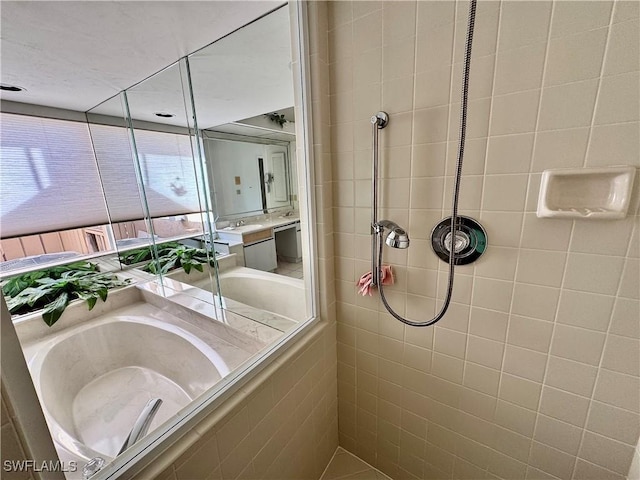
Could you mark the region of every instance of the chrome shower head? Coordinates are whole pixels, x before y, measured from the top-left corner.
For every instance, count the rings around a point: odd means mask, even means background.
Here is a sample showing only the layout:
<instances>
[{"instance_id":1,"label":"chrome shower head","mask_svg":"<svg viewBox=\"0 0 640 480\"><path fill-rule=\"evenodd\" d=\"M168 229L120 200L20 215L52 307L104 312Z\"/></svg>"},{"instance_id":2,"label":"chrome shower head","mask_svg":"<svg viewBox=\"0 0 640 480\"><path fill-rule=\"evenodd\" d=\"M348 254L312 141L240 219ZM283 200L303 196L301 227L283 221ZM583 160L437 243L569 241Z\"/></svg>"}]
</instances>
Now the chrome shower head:
<instances>
[{"instance_id":1,"label":"chrome shower head","mask_svg":"<svg viewBox=\"0 0 640 480\"><path fill-rule=\"evenodd\" d=\"M386 244L391 247L401 249L405 249L409 247L410 240L407 232L395 223L387 220L382 220L378 222L378 226L382 227L382 229L386 228L390 230L385 240Z\"/></svg>"}]
</instances>

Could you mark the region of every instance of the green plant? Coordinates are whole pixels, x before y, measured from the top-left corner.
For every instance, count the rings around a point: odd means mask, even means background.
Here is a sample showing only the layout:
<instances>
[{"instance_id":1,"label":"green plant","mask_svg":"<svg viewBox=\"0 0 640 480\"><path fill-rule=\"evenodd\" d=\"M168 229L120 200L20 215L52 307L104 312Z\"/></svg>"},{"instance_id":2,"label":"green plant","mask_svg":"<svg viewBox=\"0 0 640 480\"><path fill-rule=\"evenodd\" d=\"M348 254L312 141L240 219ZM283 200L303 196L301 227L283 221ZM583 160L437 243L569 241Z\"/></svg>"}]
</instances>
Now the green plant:
<instances>
[{"instance_id":1,"label":"green plant","mask_svg":"<svg viewBox=\"0 0 640 480\"><path fill-rule=\"evenodd\" d=\"M275 123L276 123L282 128L287 121L284 114L278 114L277 112L273 112L275 113L265 114L265 115L268 119Z\"/></svg>"},{"instance_id":2,"label":"green plant","mask_svg":"<svg viewBox=\"0 0 640 480\"><path fill-rule=\"evenodd\" d=\"M120 255L120 260L127 265L148 261L142 268L143 271L155 274L160 273L164 274L170 271L181 267L188 274L194 269L203 272L203 265L208 263L213 266L213 259L208 255L206 250L191 247L175 242L171 242L163 244L157 245L158 256L157 263L153 258L151 247L147 247L130 251Z\"/></svg>"},{"instance_id":3,"label":"green plant","mask_svg":"<svg viewBox=\"0 0 640 480\"><path fill-rule=\"evenodd\" d=\"M28 273L11 278L2 286L2 290L7 300L7 305L11 314L22 314L43 309L42 317L47 325L52 326L60 317L70 302L76 299L86 300L89 310L94 307L98 299L106 301L109 289L124 286L130 283L129 279L121 280L111 273L101 273L96 265L89 262L76 262L71 264L53 267Z\"/></svg>"}]
</instances>

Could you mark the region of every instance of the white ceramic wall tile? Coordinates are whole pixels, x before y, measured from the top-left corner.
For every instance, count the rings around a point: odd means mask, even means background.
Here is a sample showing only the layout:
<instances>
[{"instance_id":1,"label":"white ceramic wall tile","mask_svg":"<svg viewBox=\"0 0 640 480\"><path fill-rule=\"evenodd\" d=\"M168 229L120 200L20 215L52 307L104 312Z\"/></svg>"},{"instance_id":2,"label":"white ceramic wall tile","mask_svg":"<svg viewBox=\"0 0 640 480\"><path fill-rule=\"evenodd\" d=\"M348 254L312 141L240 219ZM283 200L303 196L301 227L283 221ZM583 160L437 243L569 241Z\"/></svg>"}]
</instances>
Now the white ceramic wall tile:
<instances>
[{"instance_id":1,"label":"white ceramic wall tile","mask_svg":"<svg viewBox=\"0 0 640 480\"><path fill-rule=\"evenodd\" d=\"M499 394L499 398L529 409L537 410L541 392L541 384L533 381L503 373L501 378Z\"/></svg>"},{"instance_id":2,"label":"white ceramic wall tile","mask_svg":"<svg viewBox=\"0 0 640 480\"><path fill-rule=\"evenodd\" d=\"M494 94L499 95L518 92L516 91L540 89L542 81L542 75L546 49L545 43L538 43L526 46L520 48L500 51L497 56L497 61Z\"/></svg>"},{"instance_id":3,"label":"white ceramic wall tile","mask_svg":"<svg viewBox=\"0 0 640 480\"><path fill-rule=\"evenodd\" d=\"M511 310L512 313L543 320L552 321L554 318L558 302L559 294L559 290L555 288L520 283L516 283L514 289Z\"/></svg>"},{"instance_id":4,"label":"white ceramic wall tile","mask_svg":"<svg viewBox=\"0 0 640 480\"><path fill-rule=\"evenodd\" d=\"M499 36L499 51L542 42L546 41L548 35L550 18L552 7L551 1L539 2L534 2L530 1L521 3L509 2L503 6Z\"/></svg>"},{"instance_id":5,"label":"white ceramic wall tile","mask_svg":"<svg viewBox=\"0 0 640 480\"><path fill-rule=\"evenodd\" d=\"M485 252L482 258L477 263L475 270L475 274L480 277L485 277L510 281L514 280L518 255L518 250L513 248L499 247L495 246Z\"/></svg>"},{"instance_id":6,"label":"white ceramic wall tile","mask_svg":"<svg viewBox=\"0 0 640 480\"><path fill-rule=\"evenodd\" d=\"M580 459L578 459L573 477L577 480L624 480L628 477L615 473L591 463Z\"/></svg>"},{"instance_id":7,"label":"white ceramic wall tile","mask_svg":"<svg viewBox=\"0 0 640 480\"><path fill-rule=\"evenodd\" d=\"M618 295L625 298L640 299L640 259L636 258L627 258L625 262L623 273L620 283Z\"/></svg>"},{"instance_id":8,"label":"white ceramic wall tile","mask_svg":"<svg viewBox=\"0 0 640 480\"><path fill-rule=\"evenodd\" d=\"M547 250L554 250L565 251L569 246L573 222L562 219L554 219L538 218L534 213L528 213L524 215L524 221L521 246L525 248L535 248Z\"/></svg>"},{"instance_id":9,"label":"white ceramic wall tile","mask_svg":"<svg viewBox=\"0 0 640 480\"><path fill-rule=\"evenodd\" d=\"M539 130L549 130L581 127L590 125L594 107L598 81L594 79L568 84L543 88L539 117Z\"/></svg>"},{"instance_id":10,"label":"white ceramic wall tile","mask_svg":"<svg viewBox=\"0 0 640 480\"><path fill-rule=\"evenodd\" d=\"M589 417L586 426L587 430L634 446L640 434L640 424L638 424L637 417L631 412L624 410L599 402L592 402L589 413Z\"/></svg>"},{"instance_id":11,"label":"white ceramic wall tile","mask_svg":"<svg viewBox=\"0 0 640 480\"><path fill-rule=\"evenodd\" d=\"M553 324L549 322L534 319L515 315L511 315L509 324L509 328L507 342L512 345L518 346L545 353L549 351L553 328Z\"/></svg>"},{"instance_id":12,"label":"white ceramic wall tile","mask_svg":"<svg viewBox=\"0 0 640 480\"><path fill-rule=\"evenodd\" d=\"M598 371L596 367L554 356L550 356L546 374L545 383L556 388L588 397L592 394Z\"/></svg>"},{"instance_id":13,"label":"white ceramic wall tile","mask_svg":"<svg viewBox=\"0 0 640 480\"><path fill-rule=\"evenodd\" d=\"M527 179L527 175L486 175L483 192L483 201L482 205L483 209L490 211L521 211L524 206L526 191Z\"/></svg>"},{"instance_id":14,"label":"white ceramic wall tile","mask_svg":"<svg viewBox=\"0 0 640 480\"><path fill-rule=\"evenodd\" d=\"M486 156L488 139L486 138L486 134L484 131L480 133L485 137L474 138L470 138L465 142L464 165L464 172L470 176L479 175L483 175L485 171ZM450 140L448 144L446 175L450 176L454 176L456 172L458 155L457 132L454 139L452 133L458 129L450 124ZM483 108L489 107L486 98L482 103ZM477 211L477 205L471 209ZM484 124L482 128L486 128L488 124Z\"/></svg>"},{"instance_id":15,"label":"white ceramic wall tile","mask_svg":"<svg viewBox=\"0 0 640 480\"><path fill-rule=\"evenodd\" d=\"M422 72L434 68L440 68L452 65L452 47L454 28L453 24L443 24L429 29L425 32L419 30L416 43L416 72ZM433 49L433 45L438 45L442 48Z\"/></svg>"},{"instance_id":16,"label":"white ceramic wall tile","mask_svg":"<svg viewBox=\"0 0 640 480\"><path fill-rule=\"evenodd\" d=\"M554 287L558 287L561 285L565 267L566 253L542 250L521 249L518 262L516 281Z\"/></svg>"},{"instance_id":17,"label":"white ceramic wall tile","mask_svg":"<svg viewBox=\"0 0 640 480\"><path fill-rule=\"evenodd\" d=\"M570 247L571 251L575 252L614 255L621 256L625 255L630 244L631 232L636 221L632 216L624 219L612 222L607 222L606 226L597 222L575 221L574 232Z\"/></svg>"},{"instance_id":18,"label":"white ceramic wall tile","mask_svg":"<svg viewBox=\"0 0 640 480\"><path fill-rule=\"evenodd\" d=\"M604 369L600 369L594 393L594 399L611 405L630 410L637 413L640 409L640 380L636 377L623 374Z\"/></svg>"},{"instance_id":19,"label":"white ceramic wall tile","mask_svg":"<svg viewBox=\"0 0 640 480\"><path fill-rule=\"evenodd\" d=\"M588 398L583 397L557 389L546 386L543 388L540 406L540 412L546 415L578 427L583 427L586 421L590 403Z\"/></svg>"},{"instance_id":20,"label":"white ceramic wall tile","mask_svg":"<svg viewBox=\"0 0 640 480\"><path fill-rule=\"evenodd\" d=\"M625 336L637 339L640 338L640 322L636 322L640 315L640 302L637 300L621 298L617 298L615 302L611 322L611 327L610 332L616 334Z\"/></svg>"},{"instance_id":21,"label":"white ceramic wall tile","mask_svg":"<svg viewBox=\"0 0 640 480\"><path fill-rule=\"evenodd\" d=\"M481 15L484 21L485 28L474 31L474 51L477 57L482 57L496 53L498 24L500 12L500 6L498 2L480 2L477 7L477 15ZM466 41L466 35L467 17L469 9L467 5L462 5L457 8L456 36L454 47L454 56L455 62L462 62L464 53L464 45Z\"/></svg>"},{"instance_id":22,"label":"white ceramic wall tile","mask_svg":"<svg viewBox=\"0 0 640 480\"><path fill-rule=\"evenodd\" d=\"M562 422L553 418L543 415L539 415L537 420L535 429L534 440L550 446L569 454L576 455L579 448L582 435L582 429L570 424Z\"/></svg>"},{"instance_id":23,"label":"white ceramic wall tile","mask_svg":"<svg viewBox=\"0 0 640 480\"><path fill-rule=\"evenodd\" d=\"M640 139L640 123L636 122L621 124L596 126L592 130L592 135L588 149L586 166L595 166L618 165L624 164L638 167L640 164L639 153L640 149L639 145Z\"/></svg>"},{"instance_id":24,"label":"white ceramic wall tile","mask_svg":"<svg viewBox=\"0 0 640 480\"><path fill-rule=\"evenodd\" d=\"M534 411L523 408L508 402L498 400L495 413L495 421L497 424L526 436L532 436L533 434L536 418L536 414Z\"/></svg>"},{"instance_id":25,"label":"white ceramic wall tile","mask_svg":"<svg viewBox=\"0 0 640 480\"><path fill-rule=\"evenodd\" d=\"M638 265L639 252L629 252L635 218L612 223L539 219L535 215L541 171L552 168L629 164L640 167L640 125L637 111L639 10L633 2L480 2L478 7L460 211L480 218L488 232L489 249L475 266L458 268L451 310L437 328L405 327L386 313L377 298L355 297L352 278L369 268L369 188L371 152L369 115L382 108L391 114L390 126L381 131L382 177L381 215L407 227L413 243L407 251L385 250L386 260L397 267L398 282L386 290L392 304L413 319L430 317L443 300L447 266L432 255L429 237L434 224L448 213L457 149L459 97L467 6L462 2L340 2L351 6L331 6L330 40L332 111L332 169L334 193L335 265L337 294L344 324L355 327L339 329L342 395L353 408L341 408L341 442L395 478L437 478L618 479L629 466L628 447L637 443L638 337ZM624 446L606 460L593 446L609 451L619 446ZM376 323L367 323L363 312L376 314Z\"/></svg>"},{"instance_id":26,"label":"white ceramic wall tile","mask_svg":"<svg viewBox=\"0 0 640 480\"><path fill-rule=\"evenodd\" d=\"M484 308L488 308L503 312L509 312L510 301L513 287L513 283L509 282L485 278L476 278L474 282L473 299L473 304Z\"/></svg>"},{"instance_id":27,"label":"white ceramic wall tile","mask_svg":"<svg viewBox=\"0 0 640 480\"><path fill-rule=\"evenodd\" d=\"M572 474L575 460L575 457L566 453L544 444L534 441L532 444L531 452L529 460L529 464L555 476L559 478L570 478Z\"/></svg>"},{"instance_id":28,"label":"white ceramic wall tile","mask_svg":"<svg viewBox=\"0 0 640 480\"><path fill-rule=\"evenodd\" d=\"M549 44L544 84L550 86L581 81L599 77L608 30L606 27L594 30L584 31L575 35L552 38Z\"/></svg>"},{"instance_id":29,"label":"white ceramic wall tile","mask_svg":"<svg viewBox=\"0 0 640 480\"><path fill-rule=\"evenodd\" d=\"M594 463L598 465L623 475L627 473L634 451L634 447L620 443L616 441L587 431L584 436L579 455L582 458L587 458Z\"/></svg>"},{"instance_id":30,"label":"white ceramic wall tile","mask_svg":"<svg viewBox=\"0 0 640 480\"><path fill-rule=\"evenodd\" d=\"M432 360L432 373L437 376L448 381L460 384L462 383L463 373L463 361L454 357L451 357L434 353Z\"/></svg>"},{"instance_id":31,"label":"white ceramic wall tile","mask_svg":"<svg viewBox=\"0 0 640 480\"><path fill-rule=\"evenodd\" d=\"M576 168L581 167L584 163L586 154L589 132L589 128L578 128L574 129L556 130L541 132L537 132L536 141L531 170L535 172L541 172L546 169L555 168Z\"/></svg>"},{"instance_id":32,"label":"white ceramic wall tile","mask_svg":"<svg viewBox=\"0 0 640 480\"><path fill-rule=\"evenodd\" d=\"M536 382L542 382L546 364L546 356L541 353L510 345L506 346L503 370L508 373Z\"/></svg>"},{"instance_id":33,"label":"white ceramic wall tile","mask_svg":"<svg viewBox=\"0 0 640 480\"><path fill-rule=\"evenodd\" d=\"M554 336L551 347L551 353L556 356L593 365L598 365L601 357L604 346L604 342L606 337L604 333L565 325L557 325L555 329Z\"/></svg>"},{"instance_id":34,"label":"white ceramic wall tile","mask_svg":"<svg viewBox=\"0 0 640 480\"><path fill-rule=\"evenodd\" d=\"M500 371L471 363L467 363L465 367L464 378L463 384L470 388L494 397L497 396L500 377Z\"/></svg>"},{"instance_id":35,"label":"white ceramic wall tile","mask_svg":"<svg viewBox=\"0 0 640 480\"><path fill-rule=\"evenodd\" d=\"M414 75L415 50L416 46L416 38L412 36L407 38L399 40L383 45L383 66L382 64L383 81L387 81L396 78Z\"/></svg>"},{"instance_id":36,"label":"white ceramic wall tile","mask_svg":"<svg viewBox=\"0 0 640 480\"><path fill-rule=\"evenodd\" d=\"M640 340L614 335L608 335L606 342L605 349L602 360L602 367L618 372L636 376L640 376Z\"/></svg>"},{"instance_id":37,"label":"white ceramic wall tile","mask_svg":"<svg viewBox=\"0 0 640 480\"><path fill-rule=\"evenodd\" d=\"M536 89L527 91L493 97L491 125L490 130L491 135L502 135L533 132L535 128L540 98L540 89Z\"/></svg>"},{"instance_id":38,"label":"white ceramic wall tile","mask_svg":"<svg viewBox=\"0 0 640 480\"><path fill-rule=\"evenodd\" d=\"M601 27L608 26L614 1L598 1L600 2L569 3L562 2L554 4L554 8L551 35L553 38L561 36L570 35L579 32L592 30Z\"/></svg>"},{"instance_id":39,"label":"white ceramic wall tile","mask_svg":"<svg viewBox=\"0 0 640 480\"><path fill-rule=\"evenodd\" d=\"M610 34L604 66L604 75L612 75L629 72L637 72L640 68L640 48L638 44L640 43L640 28L637 21L632 20L621 23L613 24L610 29ZM621 4L628 2L619 2Z\"/></svg>"},{"instance_id":40,"label":"white ceramic wall tile","mask_svg":"<svg viewBox=\"0 0 640 480\"><path fill-rule=\"evenodd\" d=\"M459 358L464 359L465 357L466 343L466 335L460 332L459 332L438 326L436 326L434 336L434 351Z\"/></svg>"},{"instance_id":41,"label":"white ceramic wall tile","mask_svg":"<svg viewBox=\"0 0 640 480\"><path fill-rule=\"evenodd\" d=\"M354 20L367 15L381 9L382 7L381 3L373 0L367 0L355 3L352 3L352 15Z\"/></svg>"},{"instance_id":42,"label":"white ceramic wall tile","mask_svg":"<svg viewBox=\"0 0 640 480\"><path fill-rule=\"evenodd\" d=\"M596 112L594 121L597 125L638 121L640 114L640 102L639 98L640 82L640 75L637 71L624 74L606 77L602 79L599 96L596 106Z\"/></svg>"},{"instance_id":43,"label":"white ceramic wall tile","mask_svg":"<svg viewBox=\"0 0 640 480\"><path fill-rule=\"evenodd\" d=\"M376 10L367 15L360 17L353 22L353 50L355 56L362 52L382 45L383 36L382 31L382 14L380 10Z\"/></svg>"},{"instance_id":44,"label":"white ceramic wall tile","mask_svg":"<svg viewBox=\"0 0 640 480\"><path fill-rule=\"evenodd\" d=\"M616 293L618 282L622 274L625 258L601 255L588 255L584 254L570 253L568 257L567 265L564 283L564 287L575 290L612 295Z\"/></svg>"},{"instance_id":45,"label":"white ceramic wall tile","mask_svg":"<svg viewBox=\"0 0 640 480\"><path fill-rule=\"evenodd\" d=\"M382 60L382 48L381 46L368 50L359 54L352 60L353 76L353 83L351 87L352 89L355 84L359 88L364 85L372 83L380 83L382 78L381 72Z\"/></svg>"},{"instance_id":46,"label":"white ceramic wall tile","mask_svg":"<svg viewBox=\"0 0 640 480\"><path fill-rule=\"evenodd\" d=\"M558 314L556 320L559 323L572 325L604 332L607 330L613 309L615 297L575 291L569 290L563 290L561 294Z\"/></svg>"},{"instance_id":47,"label":"white ceramic wall tile","mask_svg":"<svg viewBox=\"0 0 640 480\"><path fill-rule=\"evenodd\" d=\"M615 3L614 12L613 23L622 22L627 20L636 19L640 17L640 5L632 1L621 1Z\"/></svg>"},{"instance_id":48,"label":"white ceramic wall tile","mask_svg":"<svg viewBox=\"0 0 640 480\"><path fill-rule=\"evenodd\" d=\"M520 243L520 239L523 219L523 212L496 212L482 211L480 218L481 222L487 231L488 236L492 245L504 247L518 247Z\"/></svg>"},{"instance_id":49,"label":"white ceramic wall tile","mask_svg":"<svg viewBox=\"0 0 640 480\"><path fill-rule=\"evenodd\" d=\"M534 135L532 133L491 137L489 141L489 147L487 156L486 169L486 174L523 173L528 173L530 166L533 148Z\"/></svg>"}]
</instances>

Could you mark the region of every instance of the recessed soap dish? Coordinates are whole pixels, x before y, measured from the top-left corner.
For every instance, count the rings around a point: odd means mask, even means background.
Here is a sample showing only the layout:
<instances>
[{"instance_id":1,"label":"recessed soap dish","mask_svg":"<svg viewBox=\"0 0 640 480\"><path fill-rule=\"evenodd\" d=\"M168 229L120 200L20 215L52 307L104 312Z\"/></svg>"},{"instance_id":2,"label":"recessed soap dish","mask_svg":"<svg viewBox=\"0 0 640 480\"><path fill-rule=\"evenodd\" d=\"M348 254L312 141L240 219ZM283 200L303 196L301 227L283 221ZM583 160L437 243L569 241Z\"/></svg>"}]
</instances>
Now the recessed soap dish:
<instances>
[{"instance_id":1,"label":"recessed soap dish","mask_svg":"<svg viewBox=\"0 0 640 480\"><path fill-rule=\"evenodd\" d=\"M636 168L629 166L571 169L557 169L545 170L542 175L537 210L537 217L552 217L594 219L620 219L626 216L630 201L636 172Z\"/></svg>"}]
</instances>

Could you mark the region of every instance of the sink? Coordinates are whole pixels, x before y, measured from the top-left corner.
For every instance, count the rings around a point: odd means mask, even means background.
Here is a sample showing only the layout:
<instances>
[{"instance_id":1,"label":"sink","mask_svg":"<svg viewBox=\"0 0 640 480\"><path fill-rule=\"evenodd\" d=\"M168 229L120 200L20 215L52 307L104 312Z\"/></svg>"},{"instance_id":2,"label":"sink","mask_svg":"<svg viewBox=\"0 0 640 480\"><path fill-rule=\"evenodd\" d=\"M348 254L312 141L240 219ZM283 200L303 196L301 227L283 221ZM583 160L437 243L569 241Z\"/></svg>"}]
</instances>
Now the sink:
<instances>
[{"instance_id":1,"label":"sink","mask_svg":"<svg viewBox=\"0 0 640 480\"><path fill-rule=\"evenodd\" d=\"M264 227L264 225L260 224L246 224L248 225L244 225L236 227L236 230L241 230L241 231L245 230L254 229L258 229Z\"/></svg>"},{"instance_id":2,"label":"sink","mask_svg":"<svg viewBox=\"0 0 640 480\"><path fill-rule=\"evenodd\" d=\"M232 231L243 232L249 230L259 229L264 227L264 225L262 224L245 224L247 225L235 226L231 226L221 229L224 231Z\"/></svg>"}]
</instances>

